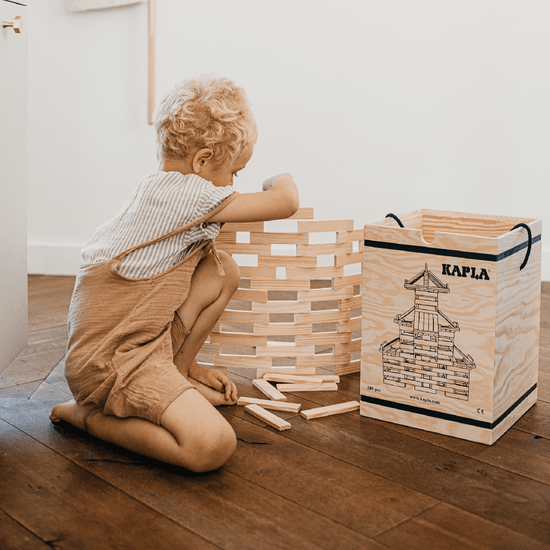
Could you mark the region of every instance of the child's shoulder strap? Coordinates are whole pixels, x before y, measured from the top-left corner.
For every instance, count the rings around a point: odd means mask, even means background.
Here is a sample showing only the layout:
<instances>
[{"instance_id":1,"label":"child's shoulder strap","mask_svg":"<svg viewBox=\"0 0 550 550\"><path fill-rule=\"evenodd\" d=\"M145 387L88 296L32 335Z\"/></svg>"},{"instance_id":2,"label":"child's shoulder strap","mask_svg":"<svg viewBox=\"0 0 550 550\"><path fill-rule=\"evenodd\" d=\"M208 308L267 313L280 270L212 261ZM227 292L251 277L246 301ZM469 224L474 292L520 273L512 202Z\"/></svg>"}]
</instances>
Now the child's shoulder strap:
<instances>
[{"instance_id":1,"label":"child's shoulder strap","mask_svg":"<svg viewBox=\"0 0 550 550\"><path fill-rule=\"evenodd\" d=\"M131 248L126 250L113 258L115 259L120 259L134 251L157 243L179 234L208 221L213 215L222 210L229 204L236 199L239 193L235 191L218 204L217 206L210 211L196 219L181 226L161 236L146 242L136 245Z\"/></svg>"}]
</instances>

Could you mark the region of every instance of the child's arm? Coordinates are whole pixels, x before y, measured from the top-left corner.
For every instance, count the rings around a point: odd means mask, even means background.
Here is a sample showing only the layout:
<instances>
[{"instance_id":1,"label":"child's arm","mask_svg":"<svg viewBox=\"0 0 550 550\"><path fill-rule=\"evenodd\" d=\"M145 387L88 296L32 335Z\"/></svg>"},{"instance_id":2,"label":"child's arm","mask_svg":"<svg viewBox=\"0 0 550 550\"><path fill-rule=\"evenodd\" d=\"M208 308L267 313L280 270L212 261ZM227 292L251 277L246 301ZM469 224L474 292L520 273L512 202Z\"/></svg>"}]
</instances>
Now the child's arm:
<instances>
[{"instance_id":1,"label":"child's arm","mask_svg":"<svg viewBox=\"0 0 550 550\"><path fill-rule=\"evenodd\" d=\"M241 194L226 207L211 217L209 222L244 222L263 221L288 218L294 214L299 208L299 194L291 174L282 174L265 181L263 185L264 192Z\"/></svg>"}]
</instances>

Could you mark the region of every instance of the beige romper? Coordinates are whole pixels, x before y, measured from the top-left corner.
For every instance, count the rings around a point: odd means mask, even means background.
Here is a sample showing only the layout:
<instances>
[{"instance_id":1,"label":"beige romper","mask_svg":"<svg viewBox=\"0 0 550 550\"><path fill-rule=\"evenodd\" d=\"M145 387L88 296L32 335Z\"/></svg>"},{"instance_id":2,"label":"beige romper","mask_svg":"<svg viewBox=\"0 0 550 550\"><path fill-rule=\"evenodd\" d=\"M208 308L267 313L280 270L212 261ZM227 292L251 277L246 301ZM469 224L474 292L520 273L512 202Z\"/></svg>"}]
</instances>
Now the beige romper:
<instances>
[{"instance_id":1,"label":"beige romper","mask_svg":"<svg viewBox=\"0 0 550 550\"><path fill-rule=\"evenodd\" d=\"M219 276L224 276L222 265L212 240L207 241L177 264L159 274L142 278L130 278L121 274L117 268L122 258L132 252L176 235L208 220L211 216L225 207L239 195L235 192L207 214L158 238L130 248L110 260L94 264L82 265L78 275L70 306L68 326L69 336L65 369L66 378L77 403L83 405L94 403L102 409L104 414L120 417L140 417L158 424L165 409L181 394L194 386L177 370L173 360L189 332L176 312L188 295L192 276L197 265L211 251L217 260Z\"/></svg>"}]
</instances>

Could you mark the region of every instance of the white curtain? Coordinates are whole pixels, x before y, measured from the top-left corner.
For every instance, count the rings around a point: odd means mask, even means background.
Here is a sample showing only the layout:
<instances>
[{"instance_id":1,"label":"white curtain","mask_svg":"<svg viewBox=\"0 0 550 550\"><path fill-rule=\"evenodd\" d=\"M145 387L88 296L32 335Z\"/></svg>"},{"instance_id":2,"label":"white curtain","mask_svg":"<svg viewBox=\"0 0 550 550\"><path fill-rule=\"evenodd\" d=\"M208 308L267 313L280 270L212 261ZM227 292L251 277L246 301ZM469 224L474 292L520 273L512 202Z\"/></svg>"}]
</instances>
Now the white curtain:
<instances>
[{"instance_id":1,"label":"white curtain","mask_svg":"<svg viewBox=\"0 0 550 550\"><path fill-rule=\"evenodd\" d=\"M68 11L77 12L90 10L110 8L143 2L145 0L66 0L66 6Z\"/></svg>"}]
</instances>

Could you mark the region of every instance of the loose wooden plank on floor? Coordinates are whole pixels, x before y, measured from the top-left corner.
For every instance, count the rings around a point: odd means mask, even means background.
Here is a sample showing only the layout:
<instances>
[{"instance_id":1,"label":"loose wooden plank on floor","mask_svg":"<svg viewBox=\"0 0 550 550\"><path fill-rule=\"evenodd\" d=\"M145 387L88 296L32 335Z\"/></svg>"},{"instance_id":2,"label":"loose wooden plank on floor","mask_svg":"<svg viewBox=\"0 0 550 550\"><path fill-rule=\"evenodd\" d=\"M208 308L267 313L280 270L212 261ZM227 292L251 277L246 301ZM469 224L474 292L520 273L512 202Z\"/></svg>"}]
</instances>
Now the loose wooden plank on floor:
<instances>
[{"instance_id":1,"label":"loose wooden plank on floor","mask_svg":"<svg viewBox=\"0 0 550 550\"><path fill-rule=\"evenodd\" d=\"M245 406L245 412L250 414L261 420L271 426L280 431L291 429L291 424L269 411L264 409L260 406L256 404L252 404Z\"/></svg>"}]
</instances>

